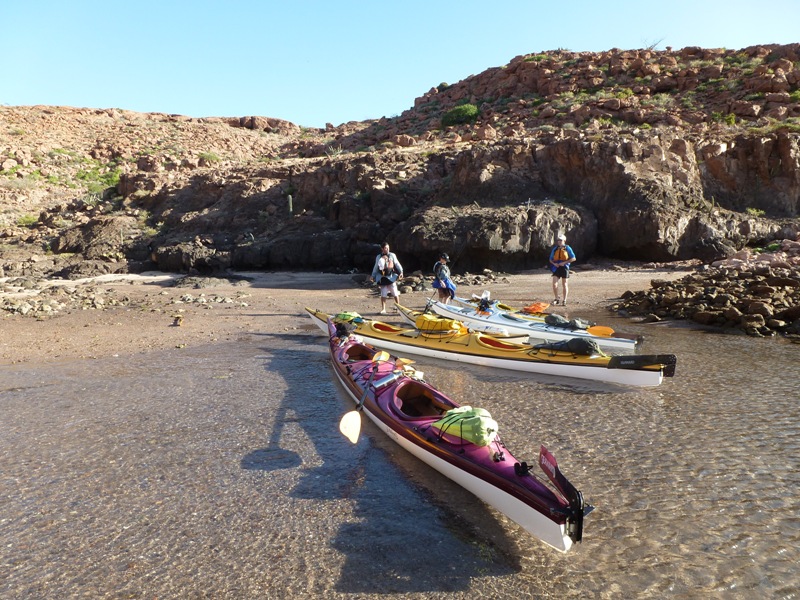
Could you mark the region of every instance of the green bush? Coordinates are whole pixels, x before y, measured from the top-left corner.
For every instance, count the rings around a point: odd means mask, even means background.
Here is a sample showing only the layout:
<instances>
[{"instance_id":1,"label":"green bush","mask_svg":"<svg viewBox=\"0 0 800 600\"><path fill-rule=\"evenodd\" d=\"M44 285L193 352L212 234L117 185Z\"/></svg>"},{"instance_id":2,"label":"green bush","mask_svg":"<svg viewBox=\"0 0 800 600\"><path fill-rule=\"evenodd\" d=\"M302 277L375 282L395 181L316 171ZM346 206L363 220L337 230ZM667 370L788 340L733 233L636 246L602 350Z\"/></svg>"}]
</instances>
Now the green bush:
<instances>
[{"instance_id":1,"label":"green bush","mask_svg":"<svg viewBox=\"0 0 800 600\"><path fill-rule=\"evenodd\" d=\"M95 160L91 160L84 163L85 168L78 171L75 175L75 179L82 182L86 185L87 191L92 194L99 194L110 188L114 187L119 183L121 170L114 162L104 165Z\"/></svg>"},{"instance_id":2,"label":"green bush","mask_svg":"<svg viewBox=\"0 0 800 600\"><path fill-rule=\"evenodd\" d=\"M779 131L794 133L800 133L800 123L797 118L793 117L782 122L772 119L768 119L768 124L761 127L752 127L751 132L759 134L767 134Z\"/></svg>"},{"instance_id":3,"label":"green bush","mask_svg":"<svg viewBox=\"0 0 800 600\"><path fill-rule=\"evenodd\" d=\"M711 120L716 123L724 123L728 125L732 126L736 124L736 117L733 113L724 114L720 112L714 111L711 115Z\"/></svg>"},{"instance_id":4,"label":"green bush","mask_svg":"<svg viewBox=\"0 0 800 600\"><path fill-rule=\"evenodd\" d=\"M221 159L219 156L212 152L202 152L198 155L200 159L204 160L209 163L215 163L220 161Z\"/></svg>"},{"instance_id":5,"label":"green bush","mask_svg":"<svg viewBox=\"0 0 800 600\"><path fill-rule=\"evenodd\" d=\"M448 126L462 124L473 122L477 119L479 111L475 105L471 104L463 104L452 109L445 114L442 119L442 126Z\"/></svg>"},{"instance_id":6,"label":"green bush","mask_svg":"<svg viewBox=\"0 0 800 600\"><path fill-rule=\"evenodd\" d=\"M19 217L17 221L17 225L21 227L31 227L37 223L38 219L35 215L26 214Z\"/></svg>"}]
</instances>

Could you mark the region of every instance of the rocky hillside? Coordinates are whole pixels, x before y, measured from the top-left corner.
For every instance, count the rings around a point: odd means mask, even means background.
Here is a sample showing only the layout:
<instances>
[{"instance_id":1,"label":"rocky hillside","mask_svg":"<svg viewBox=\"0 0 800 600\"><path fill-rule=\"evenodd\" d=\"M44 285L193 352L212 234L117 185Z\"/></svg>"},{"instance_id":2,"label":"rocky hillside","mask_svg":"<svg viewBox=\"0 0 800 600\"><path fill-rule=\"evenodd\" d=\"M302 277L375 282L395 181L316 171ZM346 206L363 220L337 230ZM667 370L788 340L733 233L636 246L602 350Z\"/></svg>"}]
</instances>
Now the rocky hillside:
<instances>
[{"instance_id":1,"label":"rocky hillside","mask_svg":"<svg viewBox=\"0 0 800 600\"><path fill-rule=\"evenodd\" d=\"M196 118L118 110L37 106L0 108L0 275L55 274L70 277L153 268L206 273L227 269L368 269L378 242L388 239L409 268L428 267L442 249L452 254L456 271L486 267L508 270L541 267L557 233L564 231L582 261L597 256L641 261L719 260L744 248L797 237L800 226L800 44L740 49L612 50L600 53L547 52L521 56L463 81L430 88L401 116L311 129L268 117Z\"/></svg>"}]
</instances>

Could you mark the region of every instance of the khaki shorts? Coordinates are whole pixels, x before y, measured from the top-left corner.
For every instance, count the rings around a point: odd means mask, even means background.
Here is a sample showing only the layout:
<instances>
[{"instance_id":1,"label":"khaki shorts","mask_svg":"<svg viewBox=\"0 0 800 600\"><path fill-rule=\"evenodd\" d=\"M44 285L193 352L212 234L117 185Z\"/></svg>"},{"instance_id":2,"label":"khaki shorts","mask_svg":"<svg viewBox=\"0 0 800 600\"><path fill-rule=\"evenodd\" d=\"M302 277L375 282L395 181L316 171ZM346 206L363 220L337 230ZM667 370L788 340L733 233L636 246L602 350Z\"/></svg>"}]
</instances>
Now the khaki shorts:
<instances>
[{"instance_id":1,"label":"khaki shorts","mask_svg":"<svg viewBox=\"0 0 800 600\"><path fill-rule=\"evenodd\" d=\"M381 297L385 298L391 296L394 297L399 297L399 292L396 283L392 283L391 285L381 286L380 285Z\"/></svg>"}]
</instances>

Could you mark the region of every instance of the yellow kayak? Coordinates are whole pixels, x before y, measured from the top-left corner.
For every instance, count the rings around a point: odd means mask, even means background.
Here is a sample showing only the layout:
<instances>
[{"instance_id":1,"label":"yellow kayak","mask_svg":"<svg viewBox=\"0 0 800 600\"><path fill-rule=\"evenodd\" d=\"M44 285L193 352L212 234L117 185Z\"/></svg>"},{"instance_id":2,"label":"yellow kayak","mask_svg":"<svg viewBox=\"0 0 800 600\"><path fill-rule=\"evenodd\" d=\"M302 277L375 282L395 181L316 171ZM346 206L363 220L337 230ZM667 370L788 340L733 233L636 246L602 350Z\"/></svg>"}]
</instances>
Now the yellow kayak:
<instances>
[{"instance_id":1,"label":"yellow kayak","mask_svg":"<svg viewBox=\"0 0 800 600\"><path fill-rule=\"evenodd\" d=\"M478 332L469 332L459 323L460 328L422 330L415 327L401 326L363 318L356 313L340 313L333 318L349 325L354 333L368 343L387 350L492 367L635 386L658 386L663 379L674 375L676 360L674 355L640 355L606 356L597 346L580 339L534 345L515 342ZM306 311L321 330L326 331L329 314L306 307Z\"/></svg>"}]
</instances>

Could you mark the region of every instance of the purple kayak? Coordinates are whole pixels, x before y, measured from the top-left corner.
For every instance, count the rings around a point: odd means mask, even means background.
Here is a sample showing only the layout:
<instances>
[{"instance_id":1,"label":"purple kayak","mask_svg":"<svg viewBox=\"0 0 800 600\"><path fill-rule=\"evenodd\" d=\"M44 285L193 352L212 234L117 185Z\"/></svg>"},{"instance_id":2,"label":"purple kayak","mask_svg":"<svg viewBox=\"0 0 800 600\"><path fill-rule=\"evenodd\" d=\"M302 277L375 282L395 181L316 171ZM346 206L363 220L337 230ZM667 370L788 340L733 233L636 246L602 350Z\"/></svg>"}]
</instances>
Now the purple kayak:
<instances>
[{"instance_id":1,"label":"purple kayak","mask_svg":"<svg viewBox=\"0 0 800 600\"><path fill-rule=\"evenodd\" d=\"M356 411L364 412L377 427L403 448L517 523L528 532L559 551L565 552L582 539L583 519L594 507L584 503L583 496L562 474L553 455L542 445L538 461L546 479L534 473L531 466L515 458L497 435L497 425L485 410L460 405L423 380L421 374L409 366L410 361L395 357L361 341L350 333L344 324L336 324L329 318L330 354L335 374L356 405L356 409L342 420L341 429L353 442L357 440L360 418ZM349 430L353 425L353 416L357 422L355 434Z\"/></svg>"}]
</instances>

